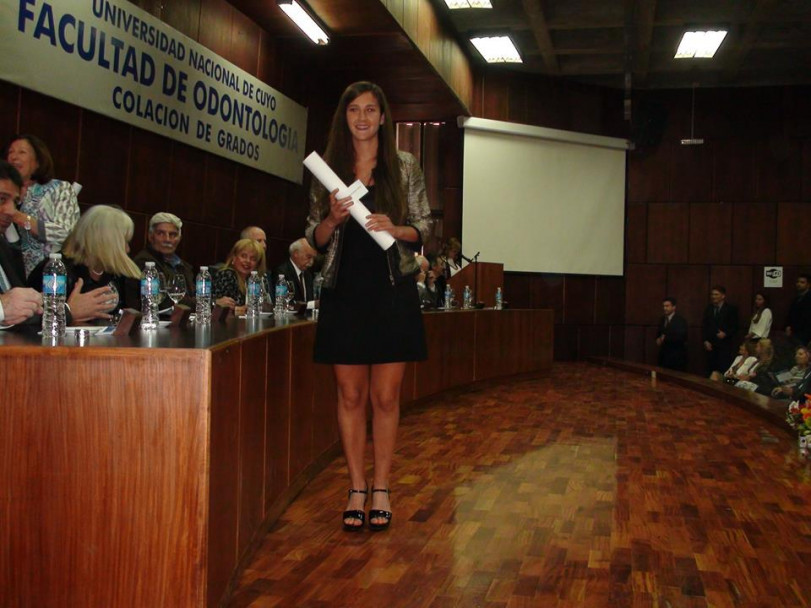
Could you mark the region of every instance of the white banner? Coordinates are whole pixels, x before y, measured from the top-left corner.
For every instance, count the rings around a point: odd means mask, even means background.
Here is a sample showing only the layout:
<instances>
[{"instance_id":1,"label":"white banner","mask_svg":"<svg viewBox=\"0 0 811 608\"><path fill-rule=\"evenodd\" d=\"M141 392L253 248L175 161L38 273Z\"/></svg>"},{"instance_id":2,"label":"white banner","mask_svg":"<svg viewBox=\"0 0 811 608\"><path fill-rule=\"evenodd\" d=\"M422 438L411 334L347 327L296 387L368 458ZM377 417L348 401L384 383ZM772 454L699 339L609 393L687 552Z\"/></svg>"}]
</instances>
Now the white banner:
<instances>
[{"instance_id":1,"label":"white banner","mask_svg":"<svg viewBox=\"0 0 811 608\"><path fill-rule=\"evenodd\" d=\"M125 0L0 0L0 79L25 87L298 183L302 183L307 109Z\"/></svg>"}]
</instances>

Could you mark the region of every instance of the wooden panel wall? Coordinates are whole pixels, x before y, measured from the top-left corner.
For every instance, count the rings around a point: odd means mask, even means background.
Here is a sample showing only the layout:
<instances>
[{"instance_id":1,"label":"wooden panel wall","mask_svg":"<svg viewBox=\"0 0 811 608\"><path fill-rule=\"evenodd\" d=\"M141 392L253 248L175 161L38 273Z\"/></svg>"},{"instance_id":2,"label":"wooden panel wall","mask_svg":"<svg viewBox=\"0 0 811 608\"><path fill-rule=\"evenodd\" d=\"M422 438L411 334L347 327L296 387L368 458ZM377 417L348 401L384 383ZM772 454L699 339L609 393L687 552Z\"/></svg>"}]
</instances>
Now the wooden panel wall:
<instances>
[{"instance_id":1,"label":"wooden panel wall","mask_svg":"<svg viewBox=\"0 0 811 608\"><path fill-rule=\"evenodd\" d=\"M666 110L657 145L629 153L627 184L625 272L624 278L518 273L505 273L505 296L512 306L555 309L555 358L563 361L597 354L624 357L633 361L655 362L657 352L653 339L663 296L673 295L690 325L691 371L703 371L699 324L709 287L719 282L727 287L729 300L741 308L741 324L747 324L753 293L762 287L763 265L783 265L785 274L784 288L769 290L776 326L781 328L792 296L795 274L811 269L811 247L807 247L801 227L808 223L811 190L811 118L804 110L810 87L777 87L773 88L699 90L696 94L695 136L705 138L704 146L681 147L679 140L690 135L690 91L640 92L633 101L636 109L654 105ZM477 78L473 114L482 117L628 138L628 127L623 123L621 100L616 92L493 70ZM445 206L446 217L457 212Z\"/></svg>"},{"instance_id":2,"label":"wooden panel wall","mask_svg":"<svg viewBox=\"0 0 811 608\"><path fill-rule=\"evenodd\" d=\"M742 326L748 327L748 317L754 292L763 289L763 265L783 265L785 276L783 289L767 289L777 331L783 327L797 273L811 269L811 249L804 245L801 229L808 221L811 193L801 177L811 169L811 125L801 108L810 91L807 87L781 87L775 88L696 91L695 136L705 138L704 146L681 146L679 140L690 133L690 92L660 92L646 94L645 100L666 109L667 118L658 147L629 154L626 289L626 359L654 363L657 352L651 341L663 293L677 297L679 312L686 317L690 326L690 371L703 372L704 357L700 347L700 320L710 287L717 283L726 286L729 301L739 306Z\"/></svg>"}]
</instances>

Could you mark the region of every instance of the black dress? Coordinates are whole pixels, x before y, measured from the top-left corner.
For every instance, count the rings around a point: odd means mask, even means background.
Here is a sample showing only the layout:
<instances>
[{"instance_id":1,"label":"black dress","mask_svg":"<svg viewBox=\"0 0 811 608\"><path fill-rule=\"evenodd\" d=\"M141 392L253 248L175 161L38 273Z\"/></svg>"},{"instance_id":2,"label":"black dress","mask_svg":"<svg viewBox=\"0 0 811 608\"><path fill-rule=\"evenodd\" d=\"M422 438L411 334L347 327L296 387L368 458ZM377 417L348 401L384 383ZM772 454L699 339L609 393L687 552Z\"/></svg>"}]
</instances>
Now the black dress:
<instances>
[{"instance_id":1,"label":"black dress","mask_svg":"<svg viewBox=\"0 0 811 608\"><path fill-rule=\"evenodd\" d=\"M340 364L373 364L423 360L427 358L424 330L416 281L413 277L406 277L398 282L392 281L386 254L363 228L351 217L346 220L335 288L322 290L314 350L314 360L319 363ZM361 201L374 212L374 186Z\"/></svg>"}]
</instances>

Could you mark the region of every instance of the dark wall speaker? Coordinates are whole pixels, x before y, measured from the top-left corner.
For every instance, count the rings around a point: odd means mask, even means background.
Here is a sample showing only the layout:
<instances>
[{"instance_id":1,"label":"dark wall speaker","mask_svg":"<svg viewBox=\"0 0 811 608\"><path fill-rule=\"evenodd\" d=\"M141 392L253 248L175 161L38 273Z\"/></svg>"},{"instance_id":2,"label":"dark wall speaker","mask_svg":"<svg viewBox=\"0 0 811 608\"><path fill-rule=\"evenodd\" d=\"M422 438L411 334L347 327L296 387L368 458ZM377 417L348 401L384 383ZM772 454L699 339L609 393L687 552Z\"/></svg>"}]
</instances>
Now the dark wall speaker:
<instances>
[{"instance_id":1,"label":"dark wall speaker","mask_svg":"<svg viewBox=\"0 0 811 608\"><path fill-rule=\"evenodd\" d=\"M634 104L631 129L631 140L634 144L635 150L643 153L657 148L661 142L666 128L668 116L667 110L662 104L651 101L642 101Z\"/></svg>"}]
</instances>

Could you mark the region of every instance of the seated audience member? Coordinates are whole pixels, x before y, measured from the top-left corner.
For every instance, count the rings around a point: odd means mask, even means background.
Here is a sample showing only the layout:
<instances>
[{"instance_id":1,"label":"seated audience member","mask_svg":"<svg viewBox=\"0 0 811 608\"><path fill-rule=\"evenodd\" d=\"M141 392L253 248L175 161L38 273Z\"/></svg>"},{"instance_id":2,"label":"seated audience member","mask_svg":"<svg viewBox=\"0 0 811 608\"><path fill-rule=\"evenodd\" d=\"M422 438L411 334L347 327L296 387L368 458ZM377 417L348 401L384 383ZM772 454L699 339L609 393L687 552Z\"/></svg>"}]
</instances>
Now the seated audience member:
<instances>
[{"instance_id":1,"label":"seated audience member","mask_svg":"<svg viewBox=\"0 0 811 608\"><path fill-rule=\"evenodd\" d=\"M42 296L36 290L24 287L22 260L7 242L5 236L0 235L0 329L24 323L42 313ZM3 234L10 223L18 202L23 183L18 171L4 161L0 161L0 230Z\"/></svg>"},{"instance_id":2,"label":"seated audience member","mask_svg":"<svg viewBox=\"0 0 811 608\"><path fill-rule=\"evenodd\" d=\"M774 350L771 340L767 339L761 339L756 342L755 350L757 358L757 363L748 370L749 379L742 379L735 383L735 386L747 390L756 392L769 396L777 383L772 368L774 357Z\"/></svg>"},{"instance_id":3,"label":"seated audience member","mask_svg":"<svg viewBox=\"0 0 811 608\"><path fill-rule=\"evenodd\" d=\"M676 312L676 298L668 297L663 302L663 317L660 319L656 341L659 347L658 366L681 371L686 370L687 360L687 350L686 345L688 328L686 320Z\"/></svg>"},{"instance_id":4,"label":"seated audience member","mask_svg":"<svg viewBox=\"0 0 811 608\"><path fill-rule=\"evenodd\" d=\"M35 289L24 287L24 271L22 261L11 249L4 236L0 236L0 327L5 329L11 326L34 327L41 324L42 304L42 295ZM79 285L70 292L67 301L68 309L66 315L68 323L88 321L93 318L106 317L104 310L108 308L109 290L105 287L83 294ZM4 161L0 161L0 218L7 216L15 211L23 184L22 178L14 167Z\"/></svg>"},{"instance_id":5,"label":"seated audience member","mask_svg":"<svg viewBox=\"0 0 811 608\"><path fill-rule=\"evenodd\" d=\"M706 308L703 316L702 327L703 345L707 355L707 373L708 377L713 371L723 372L729 366L733 359L734 345L738 328L738 312L736 307L726 303L726 291L723 286L717 285L711 289L710 302Z\"/></svg>"},{"instance_id":6,"label":"seated audience member","mask_svg":"<svg viewBox=\"0 0 811 608\"><path fill-rule=\"evenodd\" d=\"M214 301L219 306L232 309L237 316L245 314L245 301L247 280L253 270L257 270L260 275L265 275L265 255L264 250L258 242L252 239L241 239L235 243L222 269L214 275L212 288Z\"/></svg>"},{"instance_id":7,"label":"seated audience member","mask_svg":"<svg viewBox=\"0 0 811 608\"><path fill-rule=\"evenodd\" d=\"M143 271L148 260L154 262L157 271L162 274L167 281L178 274L182 275L186 282L186 294L180 303L191 307L195 305L194 293L195 285L195 275L193 267L177 255L176 251L182 237L182 221L176 216L167 212L158 212L150 219L147 237L148 242L145 248L135 255L133 259L138 268ZM173 301L165 295L158 308L162 310L173 306Z\"/></svg>"},{"instance_id":8,"label":"seated audience member","mask_svg":"<svg viewBox=\"0 0 811 608\"><path fill-rule=\"evenodd\" d=\"M795 364L784 377L780 378L780 385L772 390L772 397L783 399L791 399L796 397L795 390L797 386L809 372L809 349L805 346L799 346L795 352Z\"/></svg>"},{"instance_id":9,"label":"seated audience member","mask_svg":"<svg viewBox=\"0 0 811 608\"><path fill-rule=\"evenodd\" d=\"M100 289L108 292L107 305L96 318L109 318L109 314L123 308L141 309L139 281L141 272L129 255L129 245L134 229L133 220L122 210L113 206L97 205L87 210L81 217L65 241L63 248L63 261L67 270L67 292L70 293L76 286L82 294ZM29 276L29 284L33 287L42 284L42 276L47 260L43 260ZM118 303L109 291L110 284L114 286L118 294Z\"/></svg>"},{"instance_id":10,"label":"seated audience member","mask_svg":"<svg viewBox=\"0 0 811 608\"><path fill-rule=\"evenodd\" d=\"M240 239L252 239L260 243L265 252L267 251L266 235L265 231L261 228L257 226L248 226L241 231L240 235Z\"/></svg>"},{"instance_id":11,"label":"seated audience member","mask_svg":"<svg viewBox=\"0 0 811 608\"><path fill-rule=\"evenodd\" d=\"M792 399L797 401L801 404L804 404L808 402L807 395L811 393L811 366L810 364L805 374L798 384L793 388Z\"/></svg>"},{"instance_id":12,"label":"seated audience member","mask_svg":"<svg viewBox=\"0 0 811 608\"><path fill-rule=\"evenodd\" d=\"M749 339L768 338L770 333L770 329L772 324L772 313L768 305L768 300L764 292L756 292L754 299L754 305L748 332L745 338Z\"/></svg>"},{"instance_id":13,"label":"seated audience member","mask_svg":"<svg viewBox=\"0 0 811 608\"><path fill-rule=\"evenodd\" d=\"M429 255L430 268L426 276L426 287L429 293L433 296L434 305L437 309L443 307L445 303L445 291L447 284L447 279L445 275L445 264L444 260L440 255L432 259Z\"/></svg>"},{"instance_id":14,"label":"seated audience member","mask_svg":"<svg viewBox=\"0 0 811 608\"><path fill-rule=\"evenodd\" d=\"M416 276L417 285L421 308L428 309L435 307L436 298L436 294L431 292L426 285L429 269L429 260L424 256L420 255L416 257L419 265L420 271Z\"/></svg>"},{"instance_id":15,"label":"seated audience member","mask_svg":"<svg viewBox=\"0 0 811 608\"><path fill-rule=\"evenodd\" d=\"M14 136L3 152L3 157L18 170L23 180L20 208L11 217L21 238L20 242L26 276L51 253L60 251L63 241L78 220L80 213L77 197L80 186L54 178L54 163L48 148L41 139L33 135L25 134Z\"/></svg>"},{"instance_id":16,"label":"seated audience member","mask_svg":"<svg viewBox=\"0 0 811 608\"><path fill-rule=\"evenodd\" d=\"M808 274L800 274L797 278L795 283L796 295L795 299L791 303L786 323L785 333L797 343L807 345L811 339L811 294L809 294L809 288L811 285L811 279Z\"/></svg>"},{"instance_id":17,"label":"seated audience member","mask_svg":"<svg viewBox=\"0 0 811 608\"><path fill-rule=\"evenodd\" d=\"M442 251L440 256L443 260L444 266L445 278L449 279L462 269L461 249L461 242L452 236L443 246Z\"/></svg>"},{"instance_id":18,"label":"seated audience member","mask_svg":"<svg viewBox=\"0 0 811 608\"><path fill-rule=\"evenodd\" d=\"M275 269L273 275L269 278L270 290L274 292L273 288L279 275L283 275L287 281L291 281L294 285L294 301L299 302L313 302L313 275L310 269L317 253L309 244L305 238L300 238L289 245L289 259Z\"/></svg>"},{"instance_id":19,"label":"seated audience member","mask_svg":"<svg viewBox=\"0 0 811 608\"><path fill-rule=\"evenodd\" d=\"M756 341L744 340L741 344L739 348L738 354L728 369L722 374L716 371L710 375L710 379L717 381L723 381L729 384L734 384L740 380L750 380L750 370L759 363L756 354Z\"/></svg>"}]
</instances>

